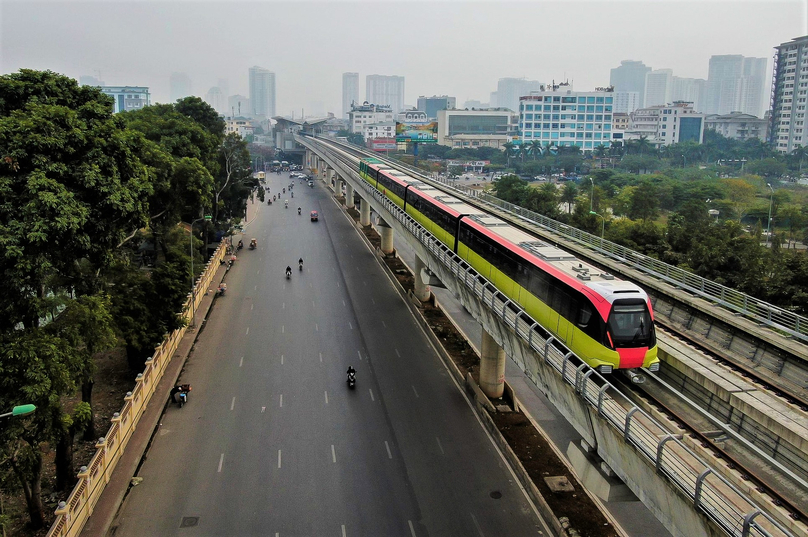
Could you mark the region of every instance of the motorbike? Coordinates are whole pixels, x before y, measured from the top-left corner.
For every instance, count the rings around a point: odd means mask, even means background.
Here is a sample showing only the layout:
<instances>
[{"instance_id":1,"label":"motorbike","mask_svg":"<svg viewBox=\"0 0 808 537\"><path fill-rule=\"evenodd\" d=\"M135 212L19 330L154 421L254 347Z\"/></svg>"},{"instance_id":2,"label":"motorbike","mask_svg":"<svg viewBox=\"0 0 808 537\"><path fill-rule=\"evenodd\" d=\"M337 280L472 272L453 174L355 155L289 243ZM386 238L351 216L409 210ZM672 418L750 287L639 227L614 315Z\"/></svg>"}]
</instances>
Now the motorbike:
<instances>
[{"instance_id":1,"label":"motorbike","mask_svg":"<svg viewBox=\"0 0 808 537\"><path fill-rule=\"evenodd\" d=\"M285 208L288 208L288 200L285 200Z\"/></svg>"},{"instance_id":2,"label":"motorbike","mask_svg":"<svg viewBox=\"0 0 808 537\"><path fill-rule=\"evenodd\" d=\"M355 372L351 372L347 374L347 384L350 390L355 388L356 380L356 374Z\"/></svg>"},{"instance_id":3,"label":"motorbike","mask_svg":"<svg viewBox=\"0 0 808 537\"><path fill-rule=\"evenodd\" d=\"M222 296L225 294L227 287L228 286L224 283L221 283L217 290L217 292L218 296Z\"/></svg>"},{"instance_id":4,"label":"motorbike","mask_svg":"<svg viewBox=\"0 0 808 537\"><path fill-rule=\"evenodd\" d=\"M298 215L301 215L301 208L298 208Z\"/></svg>"},{"instance_id":5,"label":"motorbike","mask_svg":"<svg viewBox=\"0 0 808 537\"><path fill-rule=\"evenodd\" d=\"M290 268L288 268L286 272L286 278L289 279L290 279L292 273Z\"/></svg>"},{"instance_id":6,"label":"motorbike","mask_svg":"<svg viewBox=\"0 0 808 537\"><path fill-rule=\"evenodd\" d=\"M237 245L237 250L241 250L243 247L243 241L239 241Z\"/></svg>"},{"instance_id":7,"label":"motorbike","mask_svg":"<svg viewBox=\"0 0 808 537\"><path fill-rule=\"evenodd\" d=\"M192 389L190 384L183 384L174 386L171 391L171 400L178 404L180 408L186 404L188 400L188 394Z\"/></svg>"},{"instance_id":8,"label":"motorbike","mask_svg":"<svg viewBox=\"0 0 808 537\"><path fill-rule=\"evenodd\" d=\"M302 271L303 269L303 263L301 260L299 263L299 271Z\"/></svg>"},{"instance_id":9,"label":"motorbike","mask_svg":"<svg viewBox=\"0 0 808 537\"><path fill-rule=\"evenodd\" d=\"M253 238L250 242L249 247L250 250L253 250L257 248L257 240Z\"/></svg>"},{"instance_id":10,"label":"motorbike","mask_svg":"<svg viewBox=\"0 0 808 537\"><path fill-rule=\"evenodd\" d=\"M273 204L272 203L272 200L269 200L268 198L267 203L269 205Z\"/></svg>"},{"instance_id":11,"label":"motorbike","mask_svg":"<svg viewBox=\"0 0 808 537\"><path fill-rule=\"evenodd\" d=\"M291 196L293 199L294 197L294 195L293 190L292 192L290 188Z\"/></svg>"}]
</instances>

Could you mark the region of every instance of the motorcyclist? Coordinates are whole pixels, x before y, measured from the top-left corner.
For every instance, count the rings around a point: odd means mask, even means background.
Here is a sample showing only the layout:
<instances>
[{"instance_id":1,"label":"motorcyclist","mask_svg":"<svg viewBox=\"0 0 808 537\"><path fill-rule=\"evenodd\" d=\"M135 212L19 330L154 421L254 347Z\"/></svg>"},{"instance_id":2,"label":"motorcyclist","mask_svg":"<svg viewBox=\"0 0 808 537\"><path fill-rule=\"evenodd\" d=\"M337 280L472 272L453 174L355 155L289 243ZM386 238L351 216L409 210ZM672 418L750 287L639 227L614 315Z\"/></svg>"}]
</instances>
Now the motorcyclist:
<instances>
[{"instance_id":1,"label":"motorcyclist","mask_svg":"<svg viewBox=\"0 0 808 537\"><path fill-rule=\"evenodd\" d=\"M288 208L288 200L285 200L285 208Z\"/></svg>"},{"instance_id":2,"label":"motorcyclist","mask_svg":"<svg viewBox=\"0 0 808 537\"><path fill-rule=\"evenodd\" d=\"M292 270L290 266L287 266L286 270L286 274L287 278L291 276Z\"/></svg>"},{"instance_id":3,"label":"motorcyclist","mask_svg":"<svg viewBox=\"0 0 808 537\"><path fill-rule=\"evenodd\" d=\"M299 206L298 210L298 214L301 215L301 209Z\"/></svg>"},{"instance_id":4,"label":"motorcyclist","mask_svg":"<svg viewBox=\"0 0 808 537\"><path fill-rule=\"evenodd\" d=\"M303 261L302 256L299 260L299 269L302 270L303 266Z\"/></svg>"},{"instance_id":5,"label":"motorcyclist","mask_svg":"<svg viewBox=\"0 0 808 537\"><path fill-rule=\"evenodd\" d=\"M237 249L239 249L239 250L243 248L243 241L241 240L239 240L237 245Z\"/></svg>"},{"instance_id":6,"label":"motorcyclist","mask_svg":"<svg viewBox=\"0 0 808 537\"><path fill-rule=\"evenodd\" d=\"M292 192L290 188L291 196L293 199L294 195L293 190Z\"/></svg>"},{"instance_id":7,"label":"motorcyclist","mask_svg":"<svg viewBox=\"0 0 808 537\"><path fill-rule=\"evenodd\" d=\"M353 375L354 377L356 373L356 371L350 364L347 370L347 374L349 377Z\"/></svg>"}]
</instances>

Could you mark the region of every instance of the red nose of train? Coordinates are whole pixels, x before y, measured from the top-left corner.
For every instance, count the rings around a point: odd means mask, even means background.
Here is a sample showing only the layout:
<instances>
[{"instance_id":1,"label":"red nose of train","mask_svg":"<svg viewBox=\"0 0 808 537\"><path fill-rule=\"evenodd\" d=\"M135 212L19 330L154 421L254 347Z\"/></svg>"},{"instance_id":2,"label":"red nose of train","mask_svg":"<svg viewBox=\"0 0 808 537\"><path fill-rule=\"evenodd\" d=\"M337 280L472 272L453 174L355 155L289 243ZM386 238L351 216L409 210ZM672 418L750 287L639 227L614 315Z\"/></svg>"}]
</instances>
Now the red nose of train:
<instances>
[{"instance_id":1,"label":"red nose of train","mask_svg":"<svg viewBox=\"0 0 808 537\"><path fill-rule=\"evenodd\" d=\"M637 347L633 348L620 348L616 349L620 358L619 369L629 369L642 367L648 348L646 347Z\"/></svg>"}]
</instances>

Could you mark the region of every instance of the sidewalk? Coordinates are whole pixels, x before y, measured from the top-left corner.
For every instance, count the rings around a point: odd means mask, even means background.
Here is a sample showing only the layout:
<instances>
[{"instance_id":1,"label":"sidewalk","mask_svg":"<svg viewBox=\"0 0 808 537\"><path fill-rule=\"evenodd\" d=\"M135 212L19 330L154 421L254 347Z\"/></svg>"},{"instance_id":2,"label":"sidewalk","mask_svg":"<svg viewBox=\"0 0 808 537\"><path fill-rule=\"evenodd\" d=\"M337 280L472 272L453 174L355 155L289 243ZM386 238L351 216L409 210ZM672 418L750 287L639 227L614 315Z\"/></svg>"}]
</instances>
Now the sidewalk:
<instances>
[{"instance_id":1,"label":"sidewalk","mask_svg":"<svg viewBox=\"0 0 808 537\"><path fill-rule=\"evenodd\" d=\"M200 332L203 328L208 314L216 295L215 290L226 274L226 265L219 265L209 288L203 297L195 313L193 327L187 330L156 388L152 398L141 418L113 472L111 477L92 512L80 535L84 537L102 537L106 536L115 519L119 508L129 488L131 479L135 474L168 402L170 389L174 386ZM245 224L249 224L257 216L260 204L256 197L255 202L247 201L247 216Z\"/></svg>"}]
</instances>

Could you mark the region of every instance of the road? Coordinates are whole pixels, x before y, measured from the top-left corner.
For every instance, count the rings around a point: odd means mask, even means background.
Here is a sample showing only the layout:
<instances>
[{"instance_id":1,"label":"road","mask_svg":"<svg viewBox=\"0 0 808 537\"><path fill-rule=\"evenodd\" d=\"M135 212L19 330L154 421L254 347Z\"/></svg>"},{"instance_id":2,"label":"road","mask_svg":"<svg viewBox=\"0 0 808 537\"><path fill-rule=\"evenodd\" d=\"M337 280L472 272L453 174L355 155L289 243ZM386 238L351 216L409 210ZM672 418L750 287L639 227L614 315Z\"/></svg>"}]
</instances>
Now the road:
<instances>
[{"instance_id":1,"label":"road","mask_svg":"<svg viewBox=\"0 0 808 537\"><path fill-rule=\"evenodd\" d=\"M180 379L194 385L186 407L169 406L138 473L143 482L131 489L115 522L115 536L175 535L376 536L497 536L550 535L465 399L372 254L320 182L313 189L298 182L288 210L280 203L262 205L245 231L244 242L255 236L259 245L256 251L243 250L227 277L228 295L217 300ZM357 369L357 389L347 389L344 372L350 364ZM266 179L273 193L290 182L287 174ZM320 222L309 222L309 211L319 210ZM283 274L287 264L295 270L288 281ZM299 256L305 259L303 272L296 270Z\"/></svg>"}]
</instances>

